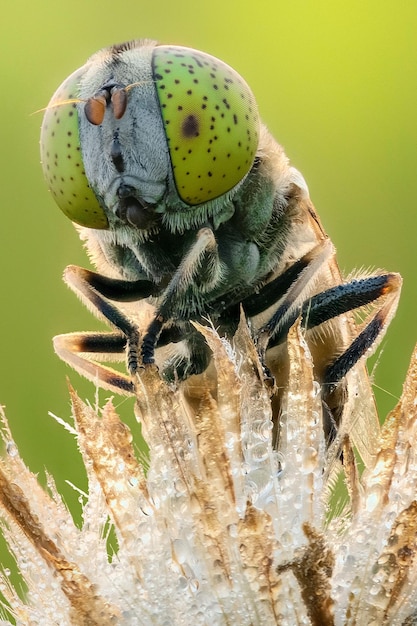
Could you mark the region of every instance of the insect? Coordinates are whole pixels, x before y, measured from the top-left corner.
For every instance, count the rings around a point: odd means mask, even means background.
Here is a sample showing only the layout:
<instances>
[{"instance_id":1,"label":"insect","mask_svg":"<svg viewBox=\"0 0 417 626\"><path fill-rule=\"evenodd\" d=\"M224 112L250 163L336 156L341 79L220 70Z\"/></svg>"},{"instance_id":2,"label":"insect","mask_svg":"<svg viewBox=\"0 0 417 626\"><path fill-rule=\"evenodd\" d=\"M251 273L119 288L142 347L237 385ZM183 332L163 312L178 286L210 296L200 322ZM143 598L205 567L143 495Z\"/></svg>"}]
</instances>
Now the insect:
<instances>
[{"instance_id":1,"label":"insect","mask_svg":"<svg viewBox=\"0 0 417 626\"><path fill-rule=\"evenodd\" d=\"M359 406L374 402L363 361L377 345L395 311L402 281L398 274L381 272L346 282L342 279L331 243L310 200L305 178L290 164L284 152L259 119L255 98L243 78L225 63L205 53L180 46L161 45L142 39L100 50L61 84L47 108L41 130L41 159L47 183L59 207L74 222L98 273L70 265L63 274L66 281L96 315L112 325L112 333L71 333L54 338L55 351L74 368L104 387L133 394L137 369L156 360L166 380L181 381L204 372L211 361L206 344L191 322L210 319L222 335L232 336L237 326L241 306L249 320L258 352L282 389L286 375L285 339L289 328L300 315L313 356L316 379L320 382L329 438L352 396L361 396ZM118 373L100 361L126 355L129 375ZM371 451L373 434L378 428L376 414L364 428L362 447ZM368 314L359 325L352 311L365 308ZM356 383L348 380L354 372Z\"/></svg>"}]
</instances>

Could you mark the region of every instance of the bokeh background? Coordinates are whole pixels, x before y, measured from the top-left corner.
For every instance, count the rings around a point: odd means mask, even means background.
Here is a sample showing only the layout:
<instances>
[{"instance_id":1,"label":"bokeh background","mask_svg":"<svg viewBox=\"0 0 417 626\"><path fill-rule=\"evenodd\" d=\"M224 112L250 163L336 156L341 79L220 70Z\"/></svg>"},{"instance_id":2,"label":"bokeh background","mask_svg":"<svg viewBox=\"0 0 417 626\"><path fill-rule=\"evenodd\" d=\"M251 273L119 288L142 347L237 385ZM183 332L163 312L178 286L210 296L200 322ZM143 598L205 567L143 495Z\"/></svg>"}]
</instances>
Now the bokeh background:
<instances>
[{"instance_id":1,"label":"bokeh background","mask_svg":"<svg viewBox=\"0 0 417 626\"><path fill-rule=\"evenodd\" d=\"M384 415L396 402L417 335L416 315L417 215L416 155L417 137L417 3L413 0L399 2L382 0L335 2L331 0L250 0L126 0L116 3L105 0L73 0L69 3L47 0L16 0L2 7L0 30L1 104L0 129L1 217L0 244L0 403L4 403L16 442L31 469L43 477L45 468L53 474L68 503L76 510L78 496L65 481L84 487L84 478L73 438L48 415L49 410L67 421L71 415L65 377L69 375L82 397L95 402L95 389L57 359L52 350L51 337L57 333L97 328L97 323L60 279L66 264L88 264L72 225L58 210L48 192L40 169L38 140L42 114L33 112L46 106L52 93L63 79L100 47L134 38L146 37L203 49L230 63L244 76L256 95L262 116L308 182L311 194L326 229L337 246L341 268L348 273L359 267L381 267L401 272L405 280L400 307L377 358L372 361L378 401ZM118 397L115 401L132 427L131 402Z\"/></svg>"}]
</instances>

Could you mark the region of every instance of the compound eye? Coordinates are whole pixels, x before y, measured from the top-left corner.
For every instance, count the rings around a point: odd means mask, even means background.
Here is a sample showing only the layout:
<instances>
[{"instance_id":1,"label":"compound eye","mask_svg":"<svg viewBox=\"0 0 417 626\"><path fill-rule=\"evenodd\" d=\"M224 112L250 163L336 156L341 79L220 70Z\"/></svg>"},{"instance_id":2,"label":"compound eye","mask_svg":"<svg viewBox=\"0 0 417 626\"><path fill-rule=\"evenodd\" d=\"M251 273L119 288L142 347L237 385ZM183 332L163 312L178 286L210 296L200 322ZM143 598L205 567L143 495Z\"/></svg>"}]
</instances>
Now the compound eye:
<instances>
[{"instance_id":1,"label":"compound eye","mask_svg":"<svg viewBox=\"0 0 417 626\"><path fill-rule=\"evenodd\" d=\"M109 228L107 218L94 193L90 186L85 173L80 143L79 126L79 107L78 103L80 79L85 71L83 66L68 77L54 94L45 112L41 130L41 161L44 174L50 190L58 206L68 218L82 226L97 229L104 229Z\"/></svg>"},{"instance_id":2,"label":"compound eye","mask_svg":"<svg viewBox=\"0 0 417 626\"><path fill-rule=\"evenodd\" d=\"M211 55L180 46L159 46L154 49L152 62L153 76L156 85L177 191L182 200L189 205L201 204L220 196L230 190L246 176L253 164L258 144L259 128L259 118L255 99L248 85L236 71Z\"/></svg>"}]
</instances>

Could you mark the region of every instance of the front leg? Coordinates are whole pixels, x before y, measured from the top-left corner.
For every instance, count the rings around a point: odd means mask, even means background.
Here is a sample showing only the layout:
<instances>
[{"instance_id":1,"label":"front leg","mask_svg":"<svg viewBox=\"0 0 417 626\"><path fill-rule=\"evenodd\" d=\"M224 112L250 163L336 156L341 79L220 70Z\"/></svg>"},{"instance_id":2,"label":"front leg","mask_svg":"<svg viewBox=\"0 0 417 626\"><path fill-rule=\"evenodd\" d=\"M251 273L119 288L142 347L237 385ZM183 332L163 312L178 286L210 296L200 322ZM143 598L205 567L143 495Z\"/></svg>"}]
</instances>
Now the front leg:
<instances>
[{"instance_id":1,"label":"front leg","mask_svg":"<svg viewBox=\"0 0 417 626\"><path fill-rule=\"evenodd\" d=\"M194 315L201 313L201 300L206 292L216 287L222 278L222 267L218 252L217 243L213 231L208 227L203 227L197 233L195 241L183 258L178 268L164 291L157 311L143 338L142 347L142 359L144 364L150 364L154 362L154 353L164 326L173 319L188 320ZM199 290L201 294L196 293L195 289Z\"/></svg>"},{"instance_id":2,"label":"front leg","mask_svg":"<svg viewBox=\"0 0 417 626\"><path fill-rule=\"evenodd\" d=\"M115 333L71 333L54 337L54 349L61 358L92 381L112 390L125 393L134 393L134 386L132 379L110 368L94 362L109 359L109 355L126 355L128 371L132 377L137 372L139 365L139 331L136 325L117 307L108 300L110 299L121 301L137 301L157 293L157 288L150 280L128 281L109 278L77 266L68 266L64 273L64 280L96 316L114 327Z\"/></svg>"},{"instance_id":3,"label":"front leg","mask_svg":"<svg viewBox=\"0 0 417 626\"><path fill-rule=\"evenodd\" d=\"M110 356L116 356L117 360L122 360L126 352L126 337L118 333L107 333L82 332L58 335L53 338L54 350L61 359L72 367L80 374L85 377L96 385L120 394L135 395L135 385L132 378L95 361L108 360Z\"/></svg>"}]
</instances>

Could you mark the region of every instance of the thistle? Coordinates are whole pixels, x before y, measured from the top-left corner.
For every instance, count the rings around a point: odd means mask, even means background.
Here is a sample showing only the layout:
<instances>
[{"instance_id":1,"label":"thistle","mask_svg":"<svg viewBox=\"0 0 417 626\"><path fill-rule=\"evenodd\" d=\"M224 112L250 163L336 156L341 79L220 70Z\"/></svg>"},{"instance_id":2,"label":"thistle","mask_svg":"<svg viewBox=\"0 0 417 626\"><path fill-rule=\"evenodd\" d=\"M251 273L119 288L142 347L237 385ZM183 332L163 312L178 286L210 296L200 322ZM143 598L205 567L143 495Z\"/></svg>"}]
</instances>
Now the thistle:
<instances>
[{"instance_id":1,"label":"thistle","mask_svg":"<svg viewBox=\"0 0 417 626\"><path fill-rule=\"evenodd\" d=\"M147 469L136 459L131 435L109 401L99 414L81 400L71 388L74 428L88 477L88 493L84 503L81 527L77 527L56 490L52 477L48 477L48 492L43 490L20 458L5 419L2 430L6 449L0 465L0 504L3 532L28 588L23 600L2 573L1 590L10 606L8 616L19 624L135 625L208 624L224 625L293 624L332 625L417 624L417 500L416 417L417 351L413 355L402 397L384 423L377 453L360 476L348 429L342 424L336 441L327 448L323 431L320 389L313 379L312 360L298 323L288 333L290 369L277 449L273 449L270 395L247 327L242 321L232 343L220 338L212 328L198 327L212 351L217 375L215 385L199 388L199 401L193 403L181 388L174 389L163 382L155 366L148 366L138 375L136 412L150 450ZM345 502L334 505L336 478L341 474L347 487ZM108 556L109 519L117 538L117 551Z\"/></svg>"}]
</instances>

